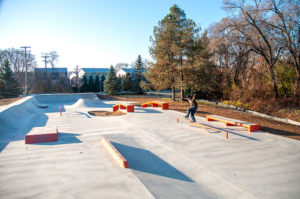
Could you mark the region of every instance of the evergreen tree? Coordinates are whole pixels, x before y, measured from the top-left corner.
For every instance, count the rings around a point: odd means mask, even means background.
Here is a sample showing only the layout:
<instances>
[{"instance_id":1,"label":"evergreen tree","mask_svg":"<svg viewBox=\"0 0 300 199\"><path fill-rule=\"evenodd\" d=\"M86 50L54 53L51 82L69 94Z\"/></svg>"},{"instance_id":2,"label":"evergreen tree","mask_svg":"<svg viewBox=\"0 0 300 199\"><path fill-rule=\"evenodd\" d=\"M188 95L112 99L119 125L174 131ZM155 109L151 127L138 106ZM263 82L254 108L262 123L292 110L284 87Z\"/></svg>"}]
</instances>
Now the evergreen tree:
<instances>
[{"instance_id":1,"label":"evergreen tree","mask_svg":"<svg viewBox=\"0 0 300 199\"><path fill-rule=\"evenodd\" d=\"M94 91L94 87L95 87L94 81L92 73L89 73L88 86L88 92L93 92Z\"/></svg>"},{"instance_id":2,"label":"evergreen tree","mask_svg":"<svg viewBox=\"0 0 300 199\"><path fill-rule=\"evenodd\" d=\"M123 78L121 77L117 77L117 86L118 90L117 88L118 92L121 92L122 87L121 89L121 83Z\"/></svg>"},{"instance_id":3,"label":"evergreen tree","mask_svg":"<svg viewBox=\"0 0 300 199\"><path fill-rule=\"evenodd\" d=\"M109 95L113 95L117 94L118 90L118 87L116 74L114 69L113 66L111 66L109 72L108 72L106 80L104 82L104 92Z\"/></svg>"},{"instance_id":4,"label":"evergreen tree","mask_svg":"<svg viewBox=\"0 0 300 199\"><path fill-rule=\"evenodd\" d=\"M100 78L100 92L103 92L104 90L104 86L105 76L104 72L102 72Z\"/></svg>"},{"instance_id":5,"label":"evergreen tree","mask_svg":"<svg viewBox=\"0 0 300 199\"><path fill-rule=\"evenodd\" d=\"M13 74L13 73L10 67L9 61L6 58L3 63L0 69L0 95L1 95L5 98L17 97L20 94L19 85Z\"/></svg>"},{"instance_id":6,"label":"evergreen tree","mask_svg":"<svg viewBox=\"0 0 300 199\"><path fill-rule=\"evenodd\" d=\"M162 19L154 29L153 33L155 39L151 38L152 42L152 47L150 48L150 52L155 60L156 61L155 65L151 69L147 71L149 73L148 80L152 83L155 88L160 89L172 88L172 99L175 100L175 88L180 86L181 92L181 97L183 100L183 87L185 83L184 73L186 68L185 60L187 56L186 52L189 45L193 40L196 34L198 34L198 30L195 23L191 20L187 18L183 10L180 9L177 5L173 5L170 9L170 13Z\"/></svg>"},{"instance_id":7,"label":"evergreen tree","mask_svg":"<svg viewBox=\"0 0 300 199\"><path fill-rule=\"evenodd\" d=\"M95 81L94 92L99 92L100 90L100 80L99 73L97 72L95 77Z\"/></svg>"},{"instance_id":8,"label":"evergreen tree","mask_svg":"<svg viewBox=\"0 0 300 199\"><path fill-rule=\"evenodd\" d=\"M1 77L1 67L0 69L0 98L1 100L4 96L4 85L3 81Z\"/></svg>"},{"instance_id":9,"label":"evergreen tree","mask_svg":"<svg viewBox=\"0 0 300 199\"><path fill-rule=\"evenodd\" d=\"M131 86L132 82L132 79L130 73L126 73L126 76L122 79L121 86L121 90L124 91L131 91L132 85Z\"/></svg>"},{"instance_id":10,"label":"evergreen tree","mask_svg":"<svg viewBox=\"0 0 300 199\"><path fill-rule=\"evenodd\" d=\"M141 55L138 55L138 57L135 63L134 68L135 70L133 76L134 77L133 80L133 88L132 88L136 93L141 94L143 93L143 91L141 87L140 86L141 81L145 78L144 77L142 73L143 73L145 68L144 69L144 65L142 61Z\"/></svg>"},{"instance_id":11,"label":"evergreen tree","mask_svg":"<svg viewBox=\"0 0 300 199\"><path fill-rule=\"evenodd\" d=\"M85 73L82 78L82 84L80 88L80 92L87 92L88 90L88 88L87 77Z\"/></svg>"}]
</instances>

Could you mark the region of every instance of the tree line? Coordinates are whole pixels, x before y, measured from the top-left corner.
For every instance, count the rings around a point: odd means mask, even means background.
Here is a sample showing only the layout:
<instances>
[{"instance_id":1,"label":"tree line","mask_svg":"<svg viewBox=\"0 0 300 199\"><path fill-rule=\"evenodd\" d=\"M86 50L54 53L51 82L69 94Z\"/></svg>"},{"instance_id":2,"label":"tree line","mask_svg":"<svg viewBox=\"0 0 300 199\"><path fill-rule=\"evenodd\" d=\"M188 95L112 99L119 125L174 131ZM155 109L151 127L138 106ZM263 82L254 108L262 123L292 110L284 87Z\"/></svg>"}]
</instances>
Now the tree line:
<instances>
[{"instance_id":1,"label":"tree line","mask_svg":"<svg viewBox=\"0 0 300 199\"><path fill-rule=\"evenodd\" d=\"M59 85L50 85L50 81L49 77L44 76L42 77L34 76L33 72L37 65L35 55L31 54L29 50L26 55L26 59L25 58L25 52L20 49L10 48L8 49L0 49L0 66L5 67L3 66L8 64L12 72L13 76L17 82L20 93L24 93L25 89L25 77L26 65L27 67L27 84L30 92L33 93L40 92L59 91L58 87L63 87ZM43 55L47 56L45 67L50 64L50 68L54 68L58 61L59 56L56 51L51 51ZM25 60L27 61L25 65Z\"/></svg>"},{"instance_id":2,"label":"tree line","mask_svg":"<svg viewBox=\"0 0 300 199\"><path fill-rule=\"evenodd\" d=\"M104 73L101 73L101 77L99 77L99 73L96 73L94 80L92 73L88 74L84 74L82 78L82 83L80 87L80 92L97 92L101 91L109 95L115 95L124 92L130 93L143 94L143 91L141 83L145 80L144 74L145 69L144 64L140 55L138 57L133 67L134 71L133 74L128 73L123 77L117 77L115 68L121 69L123 68L117 64L116 67L111 66L106 77ZM122 64L127 68L129 66L126 64Z\"/></svg>"},{"instance_id":3,"label":"tree line","mask_svg":"<svg viewBox=\"0 0 300 199\"><path fill-rule=\"evenodd\" d=\"M153 35L150 39L153 45L149 49L154 61L148 69L147 79L155 89L162 89L171 88L173 92L172 98L175 99L175 90L180 88L180 98L183 99L184 95L191 92L197 92L200 98L219 99L241 99L250 100L254 98L262 99L266 97L273 98L292 98L296 104L300 102L300 76L299 21L299 0L229 0L223 2L223 7L230 13L229 17L224 18L219 22L212 25L208 30L202 31L193 20L187 18L185 12L176 5L172 6L169 13L154 27Z\"/></svg>"}]
</instances>

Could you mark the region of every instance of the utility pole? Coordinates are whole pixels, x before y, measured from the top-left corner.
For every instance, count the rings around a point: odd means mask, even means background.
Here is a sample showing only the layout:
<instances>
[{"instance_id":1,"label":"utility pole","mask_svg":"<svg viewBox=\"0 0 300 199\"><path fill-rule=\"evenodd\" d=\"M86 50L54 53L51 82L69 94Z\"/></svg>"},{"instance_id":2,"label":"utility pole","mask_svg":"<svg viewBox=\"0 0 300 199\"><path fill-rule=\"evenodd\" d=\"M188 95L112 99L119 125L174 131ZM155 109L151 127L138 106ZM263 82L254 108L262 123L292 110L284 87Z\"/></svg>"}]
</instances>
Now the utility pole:
<instances>
[{"instance_id":1,"label":"utility pole","mask_svg":"<svg viewBox=\"0 0 300 199\"><path fill-rule=\"evenodd\" d=\"M48 79L47 68L47 64L48 60L47 59L49 56L46 54L44 54L44 55L40 57L44 58L45 66L44 79L46 80L47 84L47 92L48 92L50 87Z\"/></svg>"},{"instance_id":2,"label":"utility pole","mask_svg":"<svg viewBox=\"0 0 300 199\"><path fill-rule=\"evenodd\" d=\"M28 93L28 87L27 72L27 61L26 54L27 48L32 48L29 46L21 46L21 48L24 48L25 52L25 95L29 94Z\"/></svg>"},{"instance_id":3,"label":"utility pole","mask_svg":"<svg viewBox=\"0 0 300 199\"><path fill-rule=\"evenodd\" d=\"M45 72L47 72L47 61L48 63L47 58L50 56L46 55L44 55L40 57L44 58L45 66Z\"/></svg>"}]
</instances>

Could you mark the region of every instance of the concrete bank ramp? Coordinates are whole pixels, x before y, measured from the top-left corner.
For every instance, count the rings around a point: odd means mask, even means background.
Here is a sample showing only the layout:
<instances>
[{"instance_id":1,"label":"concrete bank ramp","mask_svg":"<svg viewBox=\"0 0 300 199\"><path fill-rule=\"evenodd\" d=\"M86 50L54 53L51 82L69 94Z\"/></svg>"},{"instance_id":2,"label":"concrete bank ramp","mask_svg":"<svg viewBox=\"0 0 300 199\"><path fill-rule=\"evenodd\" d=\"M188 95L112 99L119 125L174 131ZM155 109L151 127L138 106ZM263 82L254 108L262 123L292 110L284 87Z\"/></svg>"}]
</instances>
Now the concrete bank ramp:
<instances>
[{"instance_id":1,"label":"concrete bank ramp","mask_svg":"<svg viewBox=\"0 0 300 199\"><path fill-rule=\"evenodd\" d=\"M99 107L104 104L99 100L95 94L40 94L38 95L28 96L11 104L4 106L0 106L0 130L2 126L7 128L11 127L15 128L18 127L22 127L26 126L27 122L26 121L36 114L43 114L51 112L59 112L59 106L64 107L65 105L69 105L74 108L81 107L86 107L95 106Z\"/></svg>"},{"instance_id":2,"label":"concrete bank ramp","mask_svg":"<svg viewBox=\"0 0 300 199\"><path fill-rule=\"evenodd\" d=\"M1 133L1 127L5 127L7 128L11 127L16 128L21 126L23 127L26 123L27 120L33 115L38 113L39 112L39 108L37 106L37 102L32 95L24 98L6 106L1 106L0 109L0 135Z\"/></svg>"},{"instance_id":3,"label":"concrete bank ramp","mask_svg":"<svg viewBox=\"0 0 300 199\"><path fill-rule=\"evenodd\" d=\"M104 104L97 98L96 94L39 94L25 97L11 104L4 106L0 106L0 140L4 140L8 141L24 139L24 136L34 127L41 127L45 126L48 120L48 113L59 113L59 107L62 107L62 111L65 111L64 107L67 105L74 108L95 106L99 107Z\"/></svg>"}]
</instances>

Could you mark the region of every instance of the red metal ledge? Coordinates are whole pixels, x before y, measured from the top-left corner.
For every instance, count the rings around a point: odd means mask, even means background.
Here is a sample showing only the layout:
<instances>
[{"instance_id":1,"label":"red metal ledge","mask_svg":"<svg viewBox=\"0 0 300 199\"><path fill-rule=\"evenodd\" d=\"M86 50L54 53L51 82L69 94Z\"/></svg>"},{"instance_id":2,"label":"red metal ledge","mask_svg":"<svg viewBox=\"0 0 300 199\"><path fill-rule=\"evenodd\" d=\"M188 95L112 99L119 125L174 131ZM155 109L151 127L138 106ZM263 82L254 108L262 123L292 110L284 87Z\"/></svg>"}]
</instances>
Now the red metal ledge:
<instances>
[{"instance_id":1,"label":"red metal ledge","mask_svg":"<svg viewBox=\"0 0 300 199\"><path fill-rule=\"evenodd\" d=\"M58 127L53 128L45 127L34 127L25 137L25 144L43 143L46 142L56 142L58 139Z\"/></svg>"}]
</instances>

